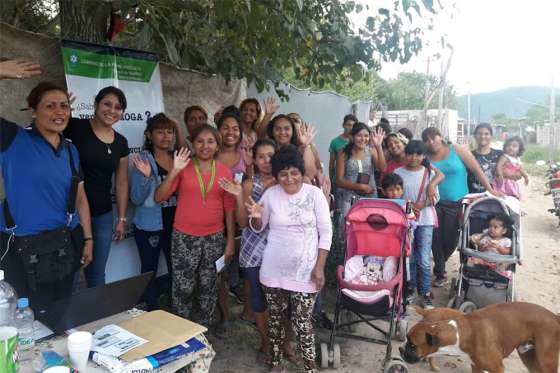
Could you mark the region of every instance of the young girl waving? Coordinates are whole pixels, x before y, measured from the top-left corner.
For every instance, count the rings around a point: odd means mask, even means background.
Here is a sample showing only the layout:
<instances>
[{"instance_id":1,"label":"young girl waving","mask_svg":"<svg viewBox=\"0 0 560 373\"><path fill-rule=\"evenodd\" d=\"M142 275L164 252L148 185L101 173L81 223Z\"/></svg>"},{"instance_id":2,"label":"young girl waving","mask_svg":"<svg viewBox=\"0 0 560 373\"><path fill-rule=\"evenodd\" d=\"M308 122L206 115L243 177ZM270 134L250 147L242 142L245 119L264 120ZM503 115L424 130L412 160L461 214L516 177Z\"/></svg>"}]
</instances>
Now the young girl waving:
<instances>
[{"instance_id":1,"label":"young girl waving","mask_svg":"<svg viewBox=\"0 0 560 373\"><path fill-rule=\"evenodd\" d=\"M175 217L171 251L172 265L172 303L174 312L182 317L192 319L206 326L211 324L217 299L217 273L215 263L224 253L226 263L234 256L234 218L235 200L231 195L219 187L218 182L221 178L232 180L231 171L223 164L215 160L221 144L221 137L215 128L207 124L196 129L193 134L194 158L189 160L190 153L186 148L176 152L173 167L165 180L156 190L154 198L156 202L166 201L173 192L177 191L177 209ZM198 290L197 302L200 309L200 315L192 315L195 288Z\"/></svg>"}]
</instances>

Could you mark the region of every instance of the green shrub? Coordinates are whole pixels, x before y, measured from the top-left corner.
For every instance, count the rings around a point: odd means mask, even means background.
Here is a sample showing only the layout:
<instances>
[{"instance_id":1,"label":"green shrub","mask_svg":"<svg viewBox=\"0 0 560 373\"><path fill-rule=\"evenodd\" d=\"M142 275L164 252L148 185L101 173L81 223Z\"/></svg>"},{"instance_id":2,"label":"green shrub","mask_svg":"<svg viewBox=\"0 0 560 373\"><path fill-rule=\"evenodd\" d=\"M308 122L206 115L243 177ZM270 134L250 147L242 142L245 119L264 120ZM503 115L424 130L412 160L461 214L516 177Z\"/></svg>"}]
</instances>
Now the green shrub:
<instances>
[{"instance_id":1,"label":"green shrub","mask_svg":"<svg viewBox=\"0 0 560 373\"><path fill-rule=\"evenodd\" d=\"M536 161L543 160L548 161L550 157L550 148L548 147L538 145L534 144L526 144L525 152L522 157L522 161L526 164L535 164ZM560 163L560 149L556 149L553 153L553 160Z\"/></svg>"}]
</instances>

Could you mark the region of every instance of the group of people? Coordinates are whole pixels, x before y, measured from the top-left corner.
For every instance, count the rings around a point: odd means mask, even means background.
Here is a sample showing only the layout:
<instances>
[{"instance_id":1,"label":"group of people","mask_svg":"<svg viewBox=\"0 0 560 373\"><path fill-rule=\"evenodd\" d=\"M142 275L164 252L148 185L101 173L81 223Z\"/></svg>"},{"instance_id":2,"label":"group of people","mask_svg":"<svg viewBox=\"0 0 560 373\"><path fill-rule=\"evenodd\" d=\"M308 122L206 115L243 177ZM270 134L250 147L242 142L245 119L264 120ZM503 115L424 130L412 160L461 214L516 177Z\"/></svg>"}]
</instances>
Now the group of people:
<instances>
[{"instance_id":1,"label":"group of people","mask_svg":"<svg viewBox=\"0 0 560 373\"><path fill-rule=\"evenodd\" d=\"M274 99L265 100L264 111L257 99L245 99L240 105L221 108L213 117L214 125L210 125L208 113L200 106L188 106L183 114L188 135L180 125L162 112L147 119L143 149L139 154L130 155L127 140L112 128L121 118L127 106L125 93L115 87L102 88L94 98L94 113L92 119L78 119L71 116L71 100L65 89L44 81L32 89L27 99L33 122L28 128L0 119L0 142L1 167L5 188L4 213L0 215L3 249L1 266L19 294L26 295L38 303L70 296L75 287L77 269L83 268L88 287L105 284L105 269L112 241L124 239L128 200L136 206L132 221L142 272L156 271L160 252L164 253L170 275L172 311L179 315L211 327L217 305L223 328L229 317L227 290L243 287L244 305L241 319L255 323L261 338L260 354L273 372L282 371L281 358L289 359L308 372L315 372L315 353L312 315L320 311L320 293L325 283L325 265L332 241L331 186L339 216L344 216L356 198L377 197L411 200L416 221L408 286L417 291L426 306L431 306L431 286L443 286L446 278L445 263L456 247L461 199L469 192L487 191L493 195L515 194L515 180L527 177L517 160L524 147L521 139L514 138L505 143L503 156L491 149L492 127L481 123L474 132L478 148L472 152L461 146L448 143L437 128L426 128L418 141L406 128L395 132L384 119L373 130L350 114L343 118L344 132L330 143L329 176L325 172L313 141L316 131L296 113L275 115L279 107ZM41 242L46 233L62 228L70 233L73 269L53 278L39 273L52 265L52 252L43 252L47 267L25 261L26 238ZM37 65L19 61L0 62L0 79L20 79L40 73ZM152 280L144 296L148 309L160 308L158 287ZM292 326L295 331L299 354L291 350ZM219 274L217 264L223 255L227 267ZM117 216L113 214L111 189L114 185ZM335 219L335 229L342 229L342 219ZM432 278L430 251L435 261ZM77 216L70 208L74 197Z\"/></svg>"}]
</instances>

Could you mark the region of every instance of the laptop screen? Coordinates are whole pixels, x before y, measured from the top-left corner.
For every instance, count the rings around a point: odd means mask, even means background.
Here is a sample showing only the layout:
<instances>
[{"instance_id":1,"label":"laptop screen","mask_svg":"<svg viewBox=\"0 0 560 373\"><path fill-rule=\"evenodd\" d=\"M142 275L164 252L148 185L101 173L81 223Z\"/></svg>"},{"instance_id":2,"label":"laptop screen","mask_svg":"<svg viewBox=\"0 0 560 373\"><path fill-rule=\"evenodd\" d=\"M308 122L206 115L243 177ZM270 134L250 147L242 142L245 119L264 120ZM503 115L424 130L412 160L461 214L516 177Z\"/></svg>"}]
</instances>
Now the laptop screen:
<instances>
[{"instance_id":1,"label":"laptop screen","mask_svg":"<svg viewBox=\"0 0 560 373\"><path fill-rule=\"evenodd\" d=\"M154 272L148 272L138 276L91 288L87 288L74 293L71 297L53 302L49 304L41 309L33 309L36 319L40 321L51 329L57 334L62 335L66 330L122 312L132 308L137 305Z\"/></svg>"}]
</instances>

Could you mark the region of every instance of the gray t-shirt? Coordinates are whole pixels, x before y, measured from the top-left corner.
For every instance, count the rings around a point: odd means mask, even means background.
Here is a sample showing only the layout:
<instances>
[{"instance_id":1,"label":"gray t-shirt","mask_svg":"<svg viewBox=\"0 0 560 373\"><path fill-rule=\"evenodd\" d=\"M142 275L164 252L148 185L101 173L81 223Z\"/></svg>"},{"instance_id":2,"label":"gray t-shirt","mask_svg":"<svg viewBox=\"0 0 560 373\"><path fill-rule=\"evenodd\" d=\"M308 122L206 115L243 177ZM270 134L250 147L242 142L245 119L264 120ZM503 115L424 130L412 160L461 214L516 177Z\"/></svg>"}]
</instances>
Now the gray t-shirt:
<instances>
[{"instance_id":1,"label":"gray t-shirt","mask_svg":"<svg viewBox=\"0 0 560 373\"><path fill-rule=\"evenodd\" d=\"M395 170L394 173L398 174L403 180L404 193L402 199L411 201L415 203L418 199L418 195L420 190L425 171L425 167L422 166L420 170L414 171L407 170L405 167L400 167ZM431 225L436 225L437 217L434 206L427 206L422 209L417 223L424 226ZM426 180L420 199L420 201L424 201L426 198L426 191L428 184L435 176L435 172L431 170L429 180Z\"/></svg>"}]
</instances>

